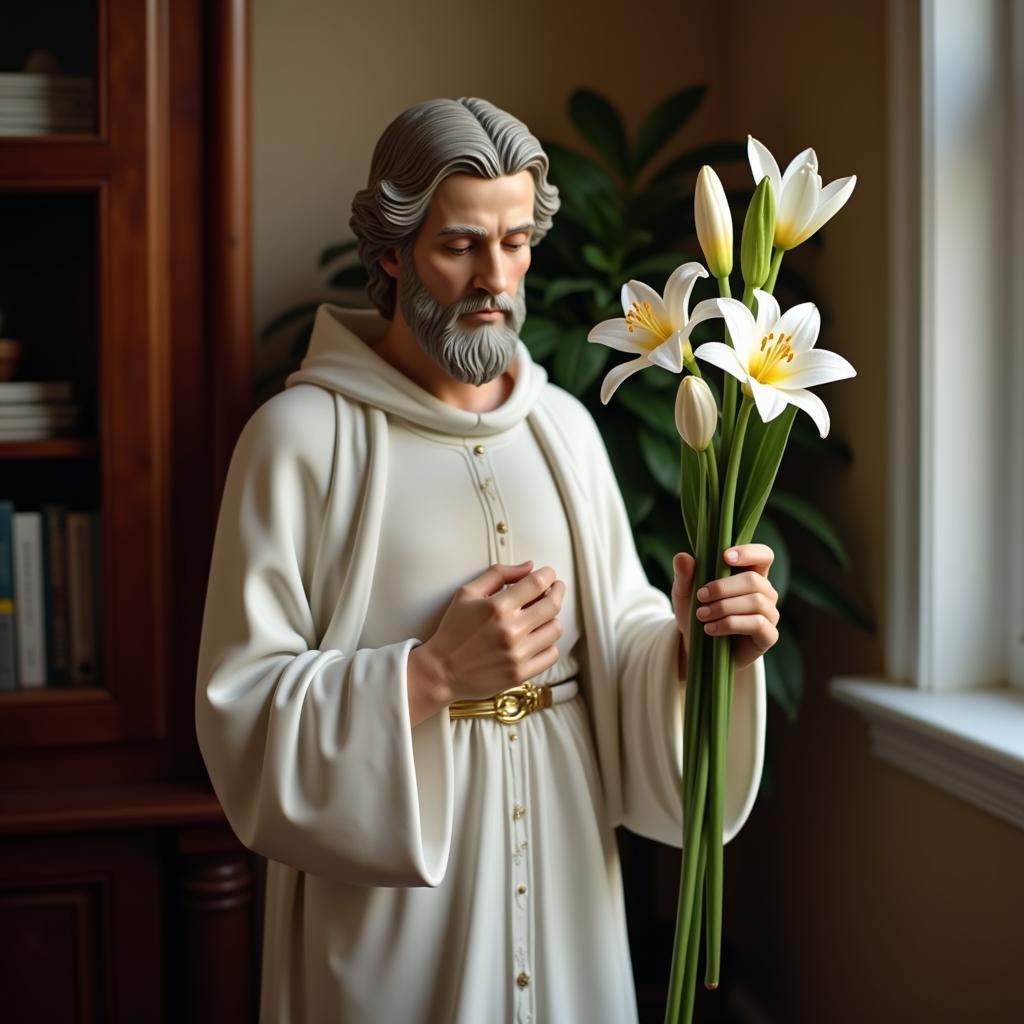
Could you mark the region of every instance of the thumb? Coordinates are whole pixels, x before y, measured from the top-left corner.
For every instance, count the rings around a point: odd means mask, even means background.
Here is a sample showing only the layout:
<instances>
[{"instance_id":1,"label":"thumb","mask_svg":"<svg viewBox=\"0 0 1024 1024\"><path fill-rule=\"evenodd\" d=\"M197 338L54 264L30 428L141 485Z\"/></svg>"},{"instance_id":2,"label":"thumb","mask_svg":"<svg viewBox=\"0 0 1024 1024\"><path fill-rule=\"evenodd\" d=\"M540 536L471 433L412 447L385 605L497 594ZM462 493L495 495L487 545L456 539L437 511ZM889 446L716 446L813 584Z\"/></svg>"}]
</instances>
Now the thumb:
<instances>
[{"instance_id":1,"label":"thumb","mask_svg":"<svg viewBox=\"0 0 1024 1024\"><path fill-rule=\"evenodd\" d=\"M692 590L695 567L695 560L693 556L683 551L674 556L673 565L675 576L674 587L678 587L683 596L689 596Z\"/></svg>"},{"instance_id":2,"label":"thumb","mask_svg":"<svg viewBox=\"0 0 1024 1024\"><path fill-rule=\"evenodd\" d=\"M516 582L526 576L531 571L533 563L531 559L517 565L511 565L500 563L493 564L477 577L466 584L467 589L476 597L490 597L507 585Z\"/></svg>"}]
</instances>

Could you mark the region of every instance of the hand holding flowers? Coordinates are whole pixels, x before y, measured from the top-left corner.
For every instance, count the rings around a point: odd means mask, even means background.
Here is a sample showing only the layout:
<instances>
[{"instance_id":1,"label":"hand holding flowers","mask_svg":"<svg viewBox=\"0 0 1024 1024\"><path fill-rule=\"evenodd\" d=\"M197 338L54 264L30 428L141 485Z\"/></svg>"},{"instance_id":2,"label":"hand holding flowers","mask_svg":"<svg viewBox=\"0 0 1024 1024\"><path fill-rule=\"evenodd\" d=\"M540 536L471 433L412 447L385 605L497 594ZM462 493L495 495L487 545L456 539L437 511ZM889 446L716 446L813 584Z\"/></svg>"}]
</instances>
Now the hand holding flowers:
<instances>
[{"instance_id":1,"label":"hand holding flowers","mask_svg":"<svg viewBox=\"0 0 1024 1024\"><path fill-rule=\"evenodd\" d=\"M746 215L741 242L742 302L731 298L732 220L722 185L710 167L701 169L695 192L695 223L705 258L718 284L719 298L702 301L689 313L689 300L695 282L709 275L699 263L686 263L672 272L663 297L641 281L629 281L621 288L624 317L602 322L589 333L588 340L638 354L636 358L609 371L600 394L605 404L628 376L653 364L683 375L674 415L680 436L680 487L682 519L694 554L678 553L674 560L673 610L686 646L683 740L683 863L666 1021L692 1020L704 887L708 914L705 986L715 989L719 983L723 884L723 831L726 748L735 669L749 666L778 640L778 595L767 578L774 552L752 539L779 469L796 410L808 412L823 438L831 427L826 405L806 388L856 375L850 363L838 354L815 349L821 318L812 302L782 312L772 293L784 253L807 239L844 205L855 187L856 177L841 179L822 189L815 151L803 150L781 175L776 160L762 144L749 137L747 154L757 186ZM725 321L724 339L692 348L689 334L698 324L717 317ZM753 409L765 426L740 481L741 457ZM698 359L723 370L721 414L698 365Z\"/></svg>"}]
</instances>

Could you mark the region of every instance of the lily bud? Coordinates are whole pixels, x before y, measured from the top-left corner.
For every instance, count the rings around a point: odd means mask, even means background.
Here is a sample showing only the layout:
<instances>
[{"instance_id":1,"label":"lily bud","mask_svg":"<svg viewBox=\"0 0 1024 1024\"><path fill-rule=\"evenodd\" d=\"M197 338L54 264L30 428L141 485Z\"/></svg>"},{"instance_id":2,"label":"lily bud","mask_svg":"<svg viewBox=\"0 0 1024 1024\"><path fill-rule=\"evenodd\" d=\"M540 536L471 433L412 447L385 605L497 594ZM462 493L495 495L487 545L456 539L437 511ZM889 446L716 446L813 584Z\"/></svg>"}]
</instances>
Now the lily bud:
<instances>
[{"instance_id":1,"label":"lily bud","mask_svg":"<svg viewBox=\"0 0 1024 1024\"><path fill-rule=\"evenodd\" d=\"M697 451L704 451L711 443L718 423L718 408L712 392L707 384L701 377L688 373L680 383L675 404L675 423L681 438L692 448Z\"/></svg>"},{"instance_id":2,"label":"lily bud","mask_svg":"<svg viewBox=\"0 0 1024 1024\"><path fill-rule=\"evenodd\" d=\"M727 278L731 272L733 264L733 240L732 217L721 181L710 166L704 165L698 175L695 194L695 219L697 235L709 270L716 279Z\"/></svg>"},{"instance_id":3,"label":"lily bud","mask_svg":"<svg viewBox=\"0 0 1024 1024\"><path fill-rule=\"evenodd\" d=\"M761 180L754 192L745 217L741 242L741 269L745 284L751 288L761 288L769 277L776 220L775 201L770 178L766 175Z\"/></svg>"}]
</instances>

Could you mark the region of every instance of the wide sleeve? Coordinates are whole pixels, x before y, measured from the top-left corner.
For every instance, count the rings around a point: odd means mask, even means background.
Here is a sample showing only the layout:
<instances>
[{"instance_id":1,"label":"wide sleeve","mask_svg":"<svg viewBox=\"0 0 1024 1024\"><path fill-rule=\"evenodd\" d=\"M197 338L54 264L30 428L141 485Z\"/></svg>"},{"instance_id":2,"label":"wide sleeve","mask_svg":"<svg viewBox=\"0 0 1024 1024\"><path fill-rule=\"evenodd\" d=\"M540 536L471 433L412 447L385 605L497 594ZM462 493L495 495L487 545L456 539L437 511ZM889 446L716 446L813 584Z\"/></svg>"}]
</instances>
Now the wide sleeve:
<instances>
[{"instance_id":1,"label":"wide sleeve","mask_svg":"<svg viewBox=\"0 0 1024 1024\"><path fill-rule=\"evenodd\" d=\"M290 388L259 408L243 430L231 460L215 533L197 669L196 724L200 748L214 787L232 828L245 845L272 859L325 878L353 885L408 886L440 884L446 869L452 829L452 762L447 716L436 716L412 730L408 711L406 663L415 638L372 650L344 651L320 644L309 597L327 522L336 523L340 488L363 494L362 466L348 481L337 455L347 447L336 438L332 396L318 388ZM335 552L345 544L326 545Z\"/></svg>"},{"instance_id":2,"label":"wide sleeve","mask_svg":"<svg viewBox=\"0 0 1024 1024\"><path fill-rule=\"evenodd\" d=\"M595 427L592 432L591 481L599 500L595 501L607 572L617 663L622 823L634 832L679 847L682 839L682 723L685 683L678 680L678 633L669 597L648 582L638 556L625 508L604 446ZM723 837L726 843L737 834L751 812L758 791L763 763L767 695L762 658L736 673L728 739Z\"/></svg>"}]
</instances>

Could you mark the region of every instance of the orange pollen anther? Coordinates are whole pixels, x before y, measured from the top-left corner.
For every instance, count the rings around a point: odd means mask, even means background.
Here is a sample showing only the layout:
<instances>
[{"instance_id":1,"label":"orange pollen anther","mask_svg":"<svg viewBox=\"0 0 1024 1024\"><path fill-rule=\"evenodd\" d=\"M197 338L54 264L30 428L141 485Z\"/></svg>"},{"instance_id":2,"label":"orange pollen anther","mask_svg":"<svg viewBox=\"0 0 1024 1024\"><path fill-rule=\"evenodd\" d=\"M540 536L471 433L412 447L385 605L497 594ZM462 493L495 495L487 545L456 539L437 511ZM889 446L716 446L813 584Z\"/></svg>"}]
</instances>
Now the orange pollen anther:
<instances>
[{"instance_id":1,"label":"orange pollen anther","mask_svg":"<svg viewBox=\"0 0 1024 1024\"><path fill-rule=\"evenodd\" d=\"M654 315L650 302L644 302L642 305L634 300L631 310L625 315L629 332L633 332L635 328L643 329L660 338L665 338L672 332Z\"/></svg>"},{"instance_id":2,"label":"orange pollen anther","mask_svg":"<svg viewBox=\"0 0 1024 1024\"><path fill-rule=\"evenodd\" d=\"M774 335L770 334L762 339L760 345L760 352L763 353L761 364L756 375L762 381L766 378L777 364L783 361L791 363L795 355L790 344L793 335L780 334L777 340L772 341Z\"/></svg>"}]
</instances>

